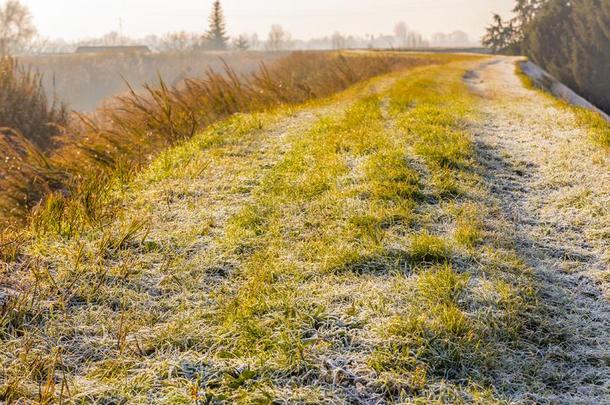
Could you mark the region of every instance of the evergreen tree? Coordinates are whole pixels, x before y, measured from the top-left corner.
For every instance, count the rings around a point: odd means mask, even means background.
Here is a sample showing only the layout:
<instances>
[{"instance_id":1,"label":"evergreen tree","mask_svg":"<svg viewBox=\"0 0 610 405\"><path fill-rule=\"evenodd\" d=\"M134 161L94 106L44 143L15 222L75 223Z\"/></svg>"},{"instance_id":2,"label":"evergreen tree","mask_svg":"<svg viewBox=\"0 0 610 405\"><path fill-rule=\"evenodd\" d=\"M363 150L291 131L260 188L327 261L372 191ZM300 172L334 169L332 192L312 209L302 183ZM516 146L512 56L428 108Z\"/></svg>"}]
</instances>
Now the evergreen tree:
<instances>
[{"instance_id":1,"label":"evergreen tree","mask_svg":"<svg viewBox=\"0 0 610 405\"><path fill-rule=\"evenodd\" d=\"M610 2L603 0L578 0L573 2L573 9L571 21L574 34L571 50L571 62L569 66L570 73L573 77L577 89L588 96L590 100L601 108L610 113Z\"/></svg>"},{"instance_id":2,"label":"evergreen tree","mask_svg":"<svg viewBox=\"0 0 610 405\"><path fill-rule=\"evenodd\" d=\"M527 24L531 22L540 8L545 2L545 0L517 0L516 4L512 11L517 15L514 20L520 29L520 31L525 28Z\"/></svg>"},{"instance_id":3,"label":"evergreen tree","mask_svg":"<svg viewBox=\"0 0 610 405\"><path fill-rule=\"evenodd\" d=\"M504 21L499 15L495 14L493 23L487 29L486 35L482 39L482 44L496 53L501 53L516 54L521 52L521 47L524 36L524 32L528 24L532 21L542 5L549 0L517 0L515 6L512 11L516 15L511 20Z\"/></svg>"},{"instance_id":4,"label":"evergreen tree","mask_svg":"<svg viewBox=\"0 0 610 405\"><path fill-rule=\"evenodd\" d=\"M574 33L570 27L571 11L570 0L551 0L544 5L535 20L525 28L523 35L524 38L522 48L524 53L528 56L535 62L553 74L560 80L571 86L574 85L570 77L561 73L562 69L569 65L570 61L569 51Z\"/></svg>"},{"instance_id":5,"label":"evergreen tree","mask_svg":"<svg viewBox=\"0 0 610 405\"><path fill-rule=\"evenodd\" d=\"M584 96L603 110L610 112L610 3L606 0L548 0L524 31L523 53L548 71L558 79Z\"/></svg>"},{"instance_id":6,"label":"evergreen tree","mask_svg":"<svg viewBox=\"0 0 610 405\"><path fill-rule=\"evenodd\" d=\"M209 20L209 29L205 36L206 46L214 50L223 50L227 49L229 39L226 33L226 25L223 11L219 0L215 0Z\"/></svg>"},{"instance_id":7,"label":"evergreen tree","mask_svg":"<svg viewBox=\"0 0 610 405\"><path fill-rule=\"evenodd\" d=\"M493 24L487 28L487 33L483 39L483 44L495 52L508 53L523 53L558 79L584 96L603 110L610 112L610 0L516 0L516 5L513 11L516 16L512 19L504 22L500 16L495 15Z\"/></svg>"},{"instance_id":8,"label":"evergreen tree","mask_svg":"<svg viewBox=\"0 0 610 405\"><path fill-rule=\"evenodd\" d=\"M513 20L504 21L499 14L495 14L493 23L486 28L486 34L482 39L482 44L486 47L490 49L495 53L514 53L518 52L519 45L519 38L518 31Z\"/></svg>"}]
</instances>

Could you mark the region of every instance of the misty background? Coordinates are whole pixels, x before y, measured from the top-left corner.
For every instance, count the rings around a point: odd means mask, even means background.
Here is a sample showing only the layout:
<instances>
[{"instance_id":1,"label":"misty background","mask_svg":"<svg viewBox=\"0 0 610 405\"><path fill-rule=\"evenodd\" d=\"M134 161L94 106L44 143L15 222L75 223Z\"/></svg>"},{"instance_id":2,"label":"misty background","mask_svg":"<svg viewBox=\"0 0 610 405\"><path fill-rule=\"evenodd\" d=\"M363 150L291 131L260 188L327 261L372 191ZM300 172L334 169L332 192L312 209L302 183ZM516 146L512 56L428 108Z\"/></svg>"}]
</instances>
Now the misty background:
<instances>
[{"instance_id":1,"label":"misty background","mask_svg":"<svg viewBox=\"0 0 610 405\"><path fill-rule=\"evenodd\" d=\"M452 46L437 34L447 34L458 31L467 35L469 44L477 44L484 33L484 28L489 21L492 13L509 14L513 4L513 0L361 0L357 1L339 0L313 0L308 2L271 0L256 2L240 0L227 0L222 3L229 35L234 36L245 35L265 40L272 25L281 25L295 41L293 45L298 48L311 49L324 49L330 47L330 41L323 41L336 33L360 39L354 46L367 46L369 41L378 46L374 39L392 34L395 22L404 21L409 29L418 33L433 46ZM67 42L100 37L113 31L124 36L144 40L154 47L155 37L160 37L169 32L199 33L205 30L212 0L178 0L170 2L163 0L90 0L85 2L77 0L61 0L61 7L47 0L25 0L21 2L28 6L41 36L50 40L62 39ZM467 44L462 35L459 47ZM384 47L388 47L387 41L382 41Z\"/></svg>"},{"instance_id":2,"label":"misty background","mask_svg":"<svg viewBox=\"0 0 610 405\"><path fill-rule=\"evenodd\" d=\"M222 71L224 62L240 74L250 74L263 63L272 63L282 52L296 50L383 49L469 48L480 47L480 39L493 11L509 11L513 0L362 0L357 2L341 0L300 2L271 0L263 2L225 0L221 2L226 43L219 47L205 40L214 0L177 0L170 3L163 0L92 0L85 2L74 0L62 0L61 5L45 0L23 0L19 3L28 9L35 33L25 46L15 49L22 62L40 72L46 93L67 103L70 109L81 111L93 111L114 96L128 91L127 82L139 90L143 83L155 83L161 78L173 86L190 77L199 77L209 70ZM81 52L84 47L101 47L107 52ZM123 46L145 47L136 51L116 51Z\"/></svg>"}]
</instances>

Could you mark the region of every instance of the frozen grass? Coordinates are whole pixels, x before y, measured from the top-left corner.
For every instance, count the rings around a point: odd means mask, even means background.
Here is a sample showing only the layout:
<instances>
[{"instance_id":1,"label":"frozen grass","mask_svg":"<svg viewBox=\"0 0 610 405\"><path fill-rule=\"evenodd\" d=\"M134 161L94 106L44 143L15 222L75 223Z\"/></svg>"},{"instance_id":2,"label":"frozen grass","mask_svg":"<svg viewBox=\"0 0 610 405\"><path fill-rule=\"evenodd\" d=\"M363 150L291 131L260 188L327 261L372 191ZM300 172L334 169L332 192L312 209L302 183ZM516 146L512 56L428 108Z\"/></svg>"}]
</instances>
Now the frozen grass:
<instances>
[{"instance_id":1,"label":"frozen grass","mask_svg":"<svg viewBox=\"0 0 610 405\"><path fill-rule=\"evenodd\" d=\"M437 401L490 403L510 397L495 378L496 371L515 367L507 353L529 335L537 310L530 272L513 251L514 242L497 223L495 202L482 183L468 128L475 105L461 78L472 64L447 60L443 66L423 67L369 81L332 99L302 107L239 115L216 124L193 139L158 156L147 170L129 183L114 179L105 193L81 197L84 204L100 204L94 215L105 213L105 226L83 227L61 219L63 199L51 199L32 227L33 237L21 249L22 260L5 263L7 274L22 274L29 283L13 287L0 312L0 397L5 400L190 403L194 401L335 403L348 401L379 402Z\"/></svg>"},{"instance_id":2,"label":"frozen grass","mask_svg":"<svg viewBox=\"0 0 610 405\"><path fill-rule=\"evenodd\" d=\"M493 215L501 222L496 227L515 240L516 249L535 274L539 306L544 309L542 316L533 316L539 330L530 337L537 353L547 353L535 359L526 348L520 355L519 368L531 370L523 375L513 372L505 373L504 381L515 392L517 402L533 401L539 403L607 403L610 368L605 360L609 355L608 346L602 343L608 340L610 321L608 273L608 225L610 221L610 171L607 151L588 139L590 127L577 119L574 110L545 93L521 86L514 67L515 58L498 57L491 63L481 64L468 80L474 91L481 96L479 106L484 118L476 127L478 152L484 169L483 176L503 210ZM484 224L484 233L489 234L488 224Z\"/></svg>"},{"instance_id":3,"label":"frozen grass","mask_svg":"<svg viewBox=\"0 0 610 405\"><path fill-rule=\"evenodd\" d=\"M610 123L602 117L599 113L580 107L572 105L562 100L556 98L551 94L535 85L527 75L523 73L520 63L517 61L515 71L521 82L526 88L538 91L547 97L554 100L557 106L568 110L573 113L578 125L582 127L588 127L591 140L605 149L610 152Z\"/></svg>"}]
</instances>

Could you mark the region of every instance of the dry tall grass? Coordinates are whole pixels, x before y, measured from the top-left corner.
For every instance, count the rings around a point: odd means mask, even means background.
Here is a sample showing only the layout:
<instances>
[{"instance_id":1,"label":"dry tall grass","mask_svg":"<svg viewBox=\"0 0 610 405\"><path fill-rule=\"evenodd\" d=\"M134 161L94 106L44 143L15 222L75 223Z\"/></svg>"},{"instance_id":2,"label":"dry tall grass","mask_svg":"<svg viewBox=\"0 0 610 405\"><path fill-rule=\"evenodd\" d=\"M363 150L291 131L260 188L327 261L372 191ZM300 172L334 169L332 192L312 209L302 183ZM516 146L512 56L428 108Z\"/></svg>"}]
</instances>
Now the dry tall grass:
<instances>
[{"instance_id":1,"label":"dry tall grass","mask_svg":"<svg viewBox=\"0 0 610 405\"><path fill-rule=\"evenodd\" d=\"M59 134L58 126L65 126L68 116L65 106L55 100L49 100L42 85L42 76L18 63L15 59L7 57L0 59L0 127L7 127L25 134L29 140L39 147L44 148L48 147L52 142L53 137Z\"/></svg>"},{"instance_id":2,"label":"dry tall grass","mask_svg":"<svg viewBox=\"0 0 610 405\"><path fill-rule=\"evenodd\" d=\"M42 201L44 196L53 195L46 203L54 208L43 210L55 217L44 219L48 223L60 222L58 227L72 229L78 224L95 222L101 214L95 208L104 194L104 187L111 187L114 180L125 180L132 172L148 162L158 151L191 137L198 131L208 125L237 112L258 111L284 104L298 103L332 94L364 79L411 66L429 64L441 61L443 56L426 56L319 53L296 53L289 55L269 67L261 66L259 72L247 77L239 77L227 64L223 73L208 70L204 78L187 80L180 88L171 87L162 81L156 86L146 85L143 94L132 89L127 95L115 99L111 107L99 111L93 116L81 115L77 123L73 123L57 140L60 146L47 155L25 138L14 132L3 138L0 149L8 159L0 165L0 224L23 223L28 217L31 209ZM79 209L67 211L63 202L66 196L74 196L77 201L84 196Z\"/></svg>"},{"instance_id":3,"label":"dry tall grass","mask_svg":"<svg viewBox=\"0 0 610 405\"><path fill-rule=\"evenodd\" d=\"M198 77L204 74L205 69L222 70L223 60L240 74L250 74L257 71L260 62L271 63L285 55L281 53L253 52L211 52L191 51L148 54L112 52L106 53L45 55L35 56L24 56L20 61L25 65L30 66L43 75L43 85L48 94L56 93L60 99L66 102L77 111L94 111L105 100L128 90L125 81L138 86L146 82L153 82L160 76L169 83L174 84L187 77Z\"/></svg>"}]
</instances>

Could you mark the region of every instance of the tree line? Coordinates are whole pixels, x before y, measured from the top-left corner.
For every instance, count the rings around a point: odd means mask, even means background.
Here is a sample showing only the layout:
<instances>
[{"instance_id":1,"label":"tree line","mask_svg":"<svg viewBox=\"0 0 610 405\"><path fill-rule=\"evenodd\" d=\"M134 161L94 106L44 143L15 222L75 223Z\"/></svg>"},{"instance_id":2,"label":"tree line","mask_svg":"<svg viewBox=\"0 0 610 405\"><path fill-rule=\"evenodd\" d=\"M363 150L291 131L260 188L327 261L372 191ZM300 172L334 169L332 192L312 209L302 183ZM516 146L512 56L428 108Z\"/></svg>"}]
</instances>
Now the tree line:
<instances>
[{"instance_id":1,"label":"tree line","mask_svg":"<svg viewBox=\"0 0 610 405\"><path fill-rule=\"evenodd\" d=\"M487 28L487 32L482 42L494 52L508 54L522 54L528 56L531 60L544 68L561 81L586 97L600 108L610 113L610 0L517 0L513 11L515 15L512 19L504 20L498 15L494 15L493 23Z\"/></svg>"},{"instance_id":2,"label":"tree line","mask_svg":"<svg viewBox=\"0 0 610 405\"><path fill-rule=\"evenodd\" d=\"M424 38L421 34L411 29L403 22L395 23L393 35L349 35L337 32L331 35L307 40L294 39L290 33L280 25L272 25L266 38L261 38L256 34L242 34L235 37L228 36L226 20L220 0L213 1L206 32L191 32L183 31L171 32L161 36L149 35L142 38L132 38L115 31L110 32L100 37L70 42L60 39L46 39L39 36L28 9L18 0L8 0L0 9L0 55L70 53L80 46L100 46L145 45L155 52L179 52L195 50L257 50L274 51L300 49L322 50L335 49L391 49L441 47L459 47L464 48L476 46L466 33L459 31L448 33L436 33L429 39Z\"/></svg>"},{"instance_id":3,"label":"tree line","mask_svg":"<svg viewBox=\"0 0 610 405\"><path fill-rule=\"evenodd\" d=\"M33 53L58 53L69 52L79 46L110 46L143 44L151 46L158 51L165 52L195 50L246 50L252 47L261 48L261 42L256 35L250 36L243 34L231 39L227 33L226 21L220 0L215 0L212 4L208 28L205 34L182 31L169 33L161 37L153 35L137 40L124 36L115 30L99 38L70 43L60 40L53 41L40 38L37 34L37 30L33 23L29 9L18 0L8 0L0 9L0 56ZM278 51L292 48L292 36L279 25L273 25L263 47L267 51Z\"/></svg>"},{"instance_id":4,"label":"tree line","mask_svg":"<svg viewBox=\"0 0 610 405\"><path fill-rule=\"evenodd\" d=\"M35 53L59 51L64 51L79 45L104 45L108 46L121 45L129 45L133 43L133 39L126 37L115 31L109 33L98 39L80 41L75 44L70 44L64 41L51 41L39 37L31 15L29 9L18 0L8 0L0 9L0 56L28 53ZM239 50L245 50L249 48L248 39L244 35L231 39L227 34L225 19L220 0L215 0L212 5L208 29L204 35L181 32L170 33L161 38L151 36L144 42L154 42L162 50L184 50L189 49L222 50L233 48Z\"/></svg>"}]
</instances>

